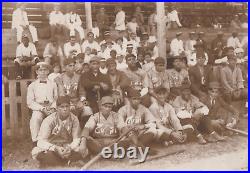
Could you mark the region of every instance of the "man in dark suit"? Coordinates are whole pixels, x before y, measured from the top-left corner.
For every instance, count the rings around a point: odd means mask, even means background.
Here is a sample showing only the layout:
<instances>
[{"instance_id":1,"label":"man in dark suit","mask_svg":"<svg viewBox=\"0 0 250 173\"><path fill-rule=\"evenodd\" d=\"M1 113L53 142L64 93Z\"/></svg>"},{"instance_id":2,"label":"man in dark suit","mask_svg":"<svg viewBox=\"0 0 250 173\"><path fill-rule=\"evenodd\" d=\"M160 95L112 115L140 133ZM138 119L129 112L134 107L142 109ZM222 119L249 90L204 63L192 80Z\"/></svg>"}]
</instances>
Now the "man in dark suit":
<instances>
[{"instance_id":1,"label":"man in dark suit","mask_svg":"<svg viewBox=\"0 0 250 173\"><path fill-rule=\"evenodd\" d=\"M207 126L209 132L217 131L220 132L224 130L222 129L226 129L222 126L225 126L233 128L236 124L238 120L239 114L238 112L233 106L226 103L219 94L220 88L221 88L219 83L217 82L210 82L209 85L208 96L200 100L209 108L209 112L208 116L211 122L209 126ZM222 113L221 108L229 112L226 112Z\"/></svg>"},{"instance_id":2,"label":"man in dark suit","mask_svg":"<svg viewBox=\"0 0 250 173\"><path fill-rule=\"evenodd\" d=\"M205 66L204 64L206 60L205 55L204 53L203 55L199 56L197 56L197 64L194 66L189 68L189 76L191 84L191 88L192 94L200 98L204 97L206 96L207 86L208 82L213 79L210 79L213 77L211 71L212 73L212 68L209 66Z\"/></svg>"},{"instance_id":3,"label":"man in dark suit","mask_svg":"<svg viewBox=\"0 0 250 173\"><path fill-rule=\"evenodd\" d=\"M111 93L112 86L108 75L106 75L102 74L99 70L100 64L100 58L96 56L95 56L90 59L90 71L83 74L80 79L80 95L81 100L82 100L86 99L89 103L91 108L92 108L93 112L94 113L98 112L98 105L97 101L102 97L108 95L112 94Z\"/></svg>"}]
</instances>

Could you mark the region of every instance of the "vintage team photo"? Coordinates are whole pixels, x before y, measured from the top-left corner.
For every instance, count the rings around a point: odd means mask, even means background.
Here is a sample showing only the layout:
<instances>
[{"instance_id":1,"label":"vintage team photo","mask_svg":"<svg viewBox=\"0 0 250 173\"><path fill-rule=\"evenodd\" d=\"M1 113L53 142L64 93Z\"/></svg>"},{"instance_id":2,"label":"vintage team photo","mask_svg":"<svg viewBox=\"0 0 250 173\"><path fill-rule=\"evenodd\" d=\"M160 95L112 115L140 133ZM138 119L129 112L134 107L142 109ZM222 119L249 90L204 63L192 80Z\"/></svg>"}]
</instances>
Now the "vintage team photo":
<instances>
[{"instance_id":1,"label":"vintage team photo","mask_svg":"<svg viewBox=\"0 0 250 173\"><path fill-rule=\"evenodd\" d=\"M2 170L9 170L203 170L248 170L248 4L244 2L104 2L21 2L2 2Z\"/></svg>"}]
</instances>

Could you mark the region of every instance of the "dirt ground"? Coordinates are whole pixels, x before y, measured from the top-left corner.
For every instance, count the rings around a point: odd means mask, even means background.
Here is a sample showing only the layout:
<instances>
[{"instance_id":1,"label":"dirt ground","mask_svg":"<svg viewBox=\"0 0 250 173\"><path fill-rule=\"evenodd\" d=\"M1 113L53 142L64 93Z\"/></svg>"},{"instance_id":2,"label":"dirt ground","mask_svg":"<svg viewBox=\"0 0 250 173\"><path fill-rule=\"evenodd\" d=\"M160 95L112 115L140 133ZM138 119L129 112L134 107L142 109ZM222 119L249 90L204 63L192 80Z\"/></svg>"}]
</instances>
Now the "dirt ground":
<instances>
[{"instance_id":1,"label":"dirt ground","mask_svg":"<svg viewBox=\"0 0 250 173\"><path fill-rule=\"evenodd\" d=\"M180 153L154 160L137 165L130 165L131 161L126 159L122 160L103 160L99 161L90 167L91 170L162 170L185 170L189 169L196 170L205 170L209 169L218 170L218 169L223 170L227 169L236 170L248 170L248 138L235 134L232 136L227 138L226 142L209 143L205 145L200 145L194 142L182 145L175 145L163 148L157 148L162 153L175 149L181 148L185 150L183 153ZM2 156L3 166L3 170L38 170L38 162L32 159L30 154L32 147L29 137L23 140L11 141L3 142ZM55 168L57 169L78 170L87 162L79 161L81 162L73 163L70 167L60 168ZM239 124L237 128L242 130L247 131L248 127L247 119L241 119Z\"/></svg>"}]
</instances>

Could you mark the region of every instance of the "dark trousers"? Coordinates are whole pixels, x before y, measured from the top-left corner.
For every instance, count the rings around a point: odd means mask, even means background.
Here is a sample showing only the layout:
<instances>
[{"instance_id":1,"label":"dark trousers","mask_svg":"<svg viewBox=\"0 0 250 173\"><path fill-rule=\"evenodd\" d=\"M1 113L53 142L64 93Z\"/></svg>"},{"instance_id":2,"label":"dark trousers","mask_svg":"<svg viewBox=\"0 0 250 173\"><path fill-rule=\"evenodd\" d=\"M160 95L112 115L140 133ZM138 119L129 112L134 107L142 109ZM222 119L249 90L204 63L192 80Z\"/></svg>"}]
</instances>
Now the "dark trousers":
<instances>
[{"instance_id":1,"label":"dark trousers","mask_svg":"<svg viewBox=\"0 0 250 173\"><path fill-rule=\"evenodd\" d=\"M15 65L16 77L19 76L23 77L21 78L24 79L30 79L31 77L31 67L33 66L22 66L17 62L15 62Z\"/></svg>"}]
</instances>

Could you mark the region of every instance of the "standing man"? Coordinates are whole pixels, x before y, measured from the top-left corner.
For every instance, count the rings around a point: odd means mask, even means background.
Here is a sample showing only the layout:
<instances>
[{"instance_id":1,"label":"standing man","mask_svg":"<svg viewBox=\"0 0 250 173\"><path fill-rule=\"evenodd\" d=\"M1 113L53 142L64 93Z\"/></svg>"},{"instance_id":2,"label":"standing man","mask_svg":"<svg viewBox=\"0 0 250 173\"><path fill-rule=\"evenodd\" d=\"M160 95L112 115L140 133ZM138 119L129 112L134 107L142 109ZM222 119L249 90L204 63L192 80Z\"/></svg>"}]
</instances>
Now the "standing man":
<instances>
[{"instance_id":1,"label":"standing man","mask_svg":"<svg viewBox=\"0 0 250 173\"><path fill-rule=\"evenodd\" d=\"M117 12L114 23L115 25L115 30L122 31L124 31L126 29L125 22L125 13L122 9L122 7L116 7L116 10L115 11Z\"/></svg>"},{"instance_id":2,"label":"standing man","mask_svg":"<svg viewBox=\"0 0 250 173\"><path fill-rule=\"evenodd\" d=\"M179 28L182 27L182 26L179 19L178 13L175 7L173 5L172 8L169 10L172 12L168 13L168 16L167 16L169 20L170 23L169 24L168 28L173 29L171 28L175 29L179 27Z\"/></svg>"},{"instance_id":3,"label":"standing man","mask_svg":"<svg viewBox=\"0 0 250 173\"><path fill-rule=\"evenodd\" d=\"M43 120L40 130L38 140L37 147L33 148L32 153L33 158L38 159L41 168L61 166L65 166L68 162L68 164L72 161L76 161L84 158L88 155L88 150L86 146L86 138L80 138L80 125L78 120L76 116L70 112L70 98L67 96L60 96L56 101L57 111L52 114Z\"/></svg>"},{"instance_id":4,"label":"standing man","mask_svg":"<svg viewBox=\"0 0 250 173\"><path fill-rule=\"evenodd\" d=\"M210 59L210 64L214 64L214 62L217 58L218 59L222 58L225 53L226 43L224 39L223 41L223 31L222 33L221 31L217 33L217 37L212 41L211 48L212 55Z\"/></svg>"},{"instance_id":5,"label":"standing man","mask_svg":"<svg viewBox=\"0 0 250 173\"><path fill-rule=\"evenodd\" d=\"M17 35L17 40L18 44L22 42L21 41L22 35L24 30L29 30L31 34L32 38L32 42L36 44L38 43L37 29L34 26L29 24L27 13L25 10L25 8L26 8L24 3L17 3L17 9L13 12L12 19L12 29L16 29Z\"/></svg>"},{"instance_id":6,"label":"standing man","mask_svg":"<svg viewBox=\"0 0 250 173\"><path fill-rule=\"evenodd\" d=\"M241 47L242 47L242 46L238 37L238 34L235 30L232 34L232 36L228 38L227 43L227 47L233 47L235 49Z\"/></svg>"},{"instance_id":7,"label":"standing man","mask_svg":"<svg viewBox=\"0 0 250 173\"><path fill-rule=\"evenodd\" d=\"M50 65L44 62L41 62L36 65L37 80L36 80L29 85L27 91L27 104L29 108L33 111L32 116L30 120L30 125L31 137L34 145L36 146L37 139L40 127L42 123L43 119L55 111L57 95L57 87L55 83L49 80L48 81L48 76L50 68Z\"/></svg>"},{"instance_id":8,"label":"standing man","mask_svg":"<svg viewBox=\"0 0 250 173\"><path fill-rule=\"evenodd\" d=\"M96 14L96 19L98 27L100 31L101 36L102 38L105 30L109 30L109 19L107 14L105 14L105 9L102 7L101 6L99 13Z\"/></svg>"},{"instance_id":9,"label":"standing man","mask_svg":"<svg viewBox=\"0 0 250 173\"><path fill-rule=\"evenodd\" d=\"M49 21L51 33L51 37L55 36L58 32L59 33L63 34L65 31L65 18L64 14L60 11L60 4L55 4L54 7L54 11L52 11L49 15Z\"/></svg>"},{"instance_id":10,"label":"standing man","mask_svg":"<svg viewBox=\"0 0 250 173\"><path fill-rule=\"evenodd\" d=\"M83 74L82 75L80 79L80 96L81 100L82 100L86 99L89 103L91 108L92 108L93 112L94 113L98 112L98 102L100 99L102 97L106 95L110 95L111 93L112 86L109 78L108 75L106 75L102 74L99 70L100 66L100 58L96 56L93 56L90 60L90 71Z\"/></svg>"},{"instance_id":11,"label":"standing man","mask_svg":"<svg viewBox=\"0 0 250 173\"><path fill-rule=\"evenodd\" d=\"M14 61L15 66L16 70L16 78L17 80L25 78L23 79L26 79L30 78L34 75L30 72L32 72L32 66L39 62L39 58L37 53L35 45L31 42L29 42L29 39L27 35L23 35L22 39L22 43L17 46L16 53L16 58Z\"/></svg>"}]
</instances>

